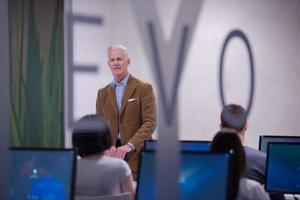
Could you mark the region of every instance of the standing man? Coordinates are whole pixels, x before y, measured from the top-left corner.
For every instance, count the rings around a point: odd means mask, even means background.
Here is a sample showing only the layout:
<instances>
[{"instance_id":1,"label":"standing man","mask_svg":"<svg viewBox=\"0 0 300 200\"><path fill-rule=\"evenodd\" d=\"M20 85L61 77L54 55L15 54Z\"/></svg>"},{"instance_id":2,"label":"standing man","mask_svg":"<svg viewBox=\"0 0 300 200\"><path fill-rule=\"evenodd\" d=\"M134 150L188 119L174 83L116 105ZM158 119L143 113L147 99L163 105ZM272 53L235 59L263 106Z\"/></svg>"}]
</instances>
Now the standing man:
<instances>
[{"instance_id":1,"label":"standing man","mask_svg":"<svg viewBox=\"0 0 300 200\"><path fill-rule=\"evenodd\" d=\"M151 84L141 81L129 74L128 69L130 62L130 60L127 49L123 46L119 45L111 45L107 50L108 61L107 62L113 76L113 81L103 88L99 89L96 102L96 112L98 116L102 116L107 123L110 129L113 142L120 153L126 154L125 160L127 161L132 171L135 181L137 176L139 158L138 156L145 140L150 139L156 127L156 111L155 96Z\"/></svg>"}]
</instances>

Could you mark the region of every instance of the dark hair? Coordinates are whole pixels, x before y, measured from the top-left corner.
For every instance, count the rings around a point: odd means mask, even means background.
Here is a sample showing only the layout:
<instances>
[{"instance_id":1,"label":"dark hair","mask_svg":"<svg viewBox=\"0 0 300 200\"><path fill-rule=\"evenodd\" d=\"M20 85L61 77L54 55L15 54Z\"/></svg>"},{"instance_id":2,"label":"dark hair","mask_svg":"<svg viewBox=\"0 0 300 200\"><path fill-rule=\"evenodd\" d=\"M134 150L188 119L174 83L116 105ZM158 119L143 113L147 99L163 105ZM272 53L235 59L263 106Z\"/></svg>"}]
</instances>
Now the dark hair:
<instances>
[{"instance_id":1,"label":"dark hair","mask_svg":"<svg viewBox=\"0 0 300 200\"><path fill-rule=\"evenodd\" d=\"M75 122L72 138L73 147L77 150L78 154L83 157L98 153L100 153L108 149L112 146L112 141L109 128L103 119L96 115L87 115Z\"/></svg>"},{"instance_id":2,"label":"dark hair","mask_svg":"<svg viewBox=\"0 0 300 200\"><path fill-rule=\"evenodd\" d=\"M232 197L232 199L236 199L239 189L239 182L243 175L246 167L246 160L244 148L238 135L237 132L233 131L219 131L214 137L211 144L211 151L217 153L231 153L233 158L232 159L232 168L233 166L231 181L232 179L233 190L231 191Z\"/></svg>"},{"instance_id":3,"label":"dark hair","mask_svg":"<svg viewBox=\"0 0 300 200\"><path fill-rule=\"evenodd\" d=\"M234 129L239 132L243 130L247 121L247 113L245 109L241 106L237 104L229 104L224 107L223 108L221 114L221 125L225 128L230 128Z\"/></svg>"}]
</instances>

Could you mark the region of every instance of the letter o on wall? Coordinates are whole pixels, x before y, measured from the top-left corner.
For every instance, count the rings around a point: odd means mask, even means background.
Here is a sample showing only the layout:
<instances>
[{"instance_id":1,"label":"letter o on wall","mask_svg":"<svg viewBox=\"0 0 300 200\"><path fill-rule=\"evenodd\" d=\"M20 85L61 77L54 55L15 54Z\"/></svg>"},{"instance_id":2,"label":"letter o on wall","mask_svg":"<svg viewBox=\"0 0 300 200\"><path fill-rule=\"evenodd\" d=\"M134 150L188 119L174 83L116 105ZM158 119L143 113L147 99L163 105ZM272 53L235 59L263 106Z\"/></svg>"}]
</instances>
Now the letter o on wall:
<instances>
[{"instance_id":1,"label":"letter o on wall","mask_svg":"<svg viewBox=\"0 0 300 200\"><path fill-rule=\"evenodd\" d=\"M239 127L243 124L244 124L247 119L247 117L250 112L253 100L254 88L254 82L255 78L254 69L254 64L253 55L251 49L250 44L246 36L242 31L238 30L232 30L228 35L226 38L222 48L220 60L219 76L219 80L220 96L223 109L226 104L225 102L224 95L223 72L224 56L227 46L231 40L235 37L237 37L241 39L245 44L247 49L250 63L251 77L251 84L248 103L246 110L246 114L239 119L234 118L229 112L225 110L224 116L230 124L234 127Z\"/></svg>"}]
</instances>

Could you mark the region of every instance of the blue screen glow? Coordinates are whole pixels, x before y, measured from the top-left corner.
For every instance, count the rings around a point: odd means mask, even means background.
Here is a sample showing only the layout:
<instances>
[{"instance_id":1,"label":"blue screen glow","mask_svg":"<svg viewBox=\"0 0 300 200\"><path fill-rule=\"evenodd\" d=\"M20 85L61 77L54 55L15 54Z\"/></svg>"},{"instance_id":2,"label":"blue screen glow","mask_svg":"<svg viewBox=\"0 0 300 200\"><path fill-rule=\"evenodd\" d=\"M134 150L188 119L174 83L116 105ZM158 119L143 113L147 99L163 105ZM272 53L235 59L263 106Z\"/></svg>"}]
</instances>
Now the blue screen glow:
<instances>
[{"instance_id":1,"label":"blue screen glow","mask_svg":"<svg viewBox=\"0 0 300 200\"><path fill-rule=\"evenodd\" d=\"M35 199L44 200L68 200L72 198L71 194L73 185L73 174L75 158L75 153L70 150L45 150L11 149L11 156L10 180L9 189L9 200L15 200L26 199L31 200Z\"/></svg>"},{"instance_id":2,"label":"blue screen glow","mask_svg":"<svg viewBox=\"0 0 300 200\"><path fill-rule=\"evenodd\" d=\"M229 166L229 160L230 156L227 154L219 154L187 152L182 152L181 157L181 169L179 182L180 188L181 200L194 200L205 199L218 200L227 199L227 190ZM155 199L155 152L151 151L146 151L141 153L141 162L137 194L137 200L151 200Z\"/></svg>"},{"instance_id":3,"label":"blue screen glow","mask_svg":"<svg viewBox=\"0 0 300 200\"><path fill-rule=\"evenodd\" d=\"M288 193L300 193L300 143L270 143L269 146L267 161L267 166L266 189L268 191L272 191Z\"/></svg>"}]
</instances>

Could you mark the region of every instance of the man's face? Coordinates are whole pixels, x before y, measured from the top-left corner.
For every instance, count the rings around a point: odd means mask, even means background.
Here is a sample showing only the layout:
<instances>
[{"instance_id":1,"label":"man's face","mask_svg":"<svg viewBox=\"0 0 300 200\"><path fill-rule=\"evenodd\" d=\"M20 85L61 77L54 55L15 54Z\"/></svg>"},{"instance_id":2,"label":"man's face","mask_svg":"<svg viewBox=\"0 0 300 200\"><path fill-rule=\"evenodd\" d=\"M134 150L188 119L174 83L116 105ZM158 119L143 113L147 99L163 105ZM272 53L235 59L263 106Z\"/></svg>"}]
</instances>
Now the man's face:
<instances>
[{"instance_id":1,"label":"man's face","mask_svg":"<svg viewBox=\"0 0 300 200\"><path fill-rule=\"evenodd\" d=\"M108 66L109 66L111 70L115 80L119 82L120 81L128 74L128 65L130 64L130 60L129 58L125 58L123 51L124 50L118 49L114 49L110 50L108 58Z\"/></svg>"}]
</instances>

